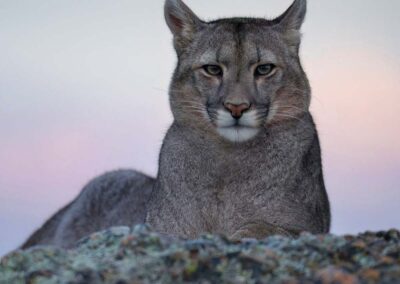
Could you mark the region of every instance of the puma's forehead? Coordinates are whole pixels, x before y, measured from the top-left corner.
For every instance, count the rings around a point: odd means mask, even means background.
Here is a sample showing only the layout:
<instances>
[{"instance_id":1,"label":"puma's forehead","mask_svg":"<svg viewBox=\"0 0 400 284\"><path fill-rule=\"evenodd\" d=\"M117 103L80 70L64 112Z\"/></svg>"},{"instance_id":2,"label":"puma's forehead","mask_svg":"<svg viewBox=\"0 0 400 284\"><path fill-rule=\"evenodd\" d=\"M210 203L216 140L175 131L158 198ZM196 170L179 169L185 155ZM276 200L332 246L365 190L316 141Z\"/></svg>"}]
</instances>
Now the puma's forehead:
<instances>
[{"instance_id":1,"label":"puma's forehead","mask_svg":"<svg viewBox=\"0 0 400 284\"><path fill-rule=\"evenodd\" d=\"M279 60L275 52L269 49L261 48L256 45L250 44L242 44L242 46L233 46L228 42L221 45L221 47L217 50L210 48L199 52L201 53L195 63L196 65L217 64L221 64L227 66L234 64L247 63L245 64L252 65L258 63L277 63Z\"/></svg>"},{"instance_id":2,"label":"puma's forehead","mask_svg":"<svg viewBox=\"0 0 400 284\"><path fill-rule=\"evenodd\" d=\"M197 64L204 64L217 63L226 65L243 63L250 64L272 62L276 63L278 60L277 48L279 41L276 35L271 31L264 27L260 27L256 24L237 22L236 19L230 20L223 20L225 21L212 22L202 33L198 41L195 41L192 47L193 52L196 54Z\"/></svg>"}]
</instances>

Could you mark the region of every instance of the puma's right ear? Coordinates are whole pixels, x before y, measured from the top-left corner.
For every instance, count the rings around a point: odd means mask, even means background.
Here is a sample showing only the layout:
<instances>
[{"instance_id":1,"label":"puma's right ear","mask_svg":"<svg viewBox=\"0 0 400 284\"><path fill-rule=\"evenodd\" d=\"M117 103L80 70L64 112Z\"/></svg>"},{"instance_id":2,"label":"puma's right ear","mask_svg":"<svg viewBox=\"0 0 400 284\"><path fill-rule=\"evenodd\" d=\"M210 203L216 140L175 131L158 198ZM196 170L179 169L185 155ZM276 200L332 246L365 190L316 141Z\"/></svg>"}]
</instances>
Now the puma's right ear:
<instances>
[{"instance_id":1,"label":"puma's right ear","mask_svg":"<svg viewBox=\"0 0 400 284\"><path fill-rule=\"evenodd\" d=\"M175 46L178 49L184 48L193 38L195 33L201 28L202 22L181 0L166 0L164 8L164 13L166 22L171 31L174 36Z\"/></svg>"}]
</instances>

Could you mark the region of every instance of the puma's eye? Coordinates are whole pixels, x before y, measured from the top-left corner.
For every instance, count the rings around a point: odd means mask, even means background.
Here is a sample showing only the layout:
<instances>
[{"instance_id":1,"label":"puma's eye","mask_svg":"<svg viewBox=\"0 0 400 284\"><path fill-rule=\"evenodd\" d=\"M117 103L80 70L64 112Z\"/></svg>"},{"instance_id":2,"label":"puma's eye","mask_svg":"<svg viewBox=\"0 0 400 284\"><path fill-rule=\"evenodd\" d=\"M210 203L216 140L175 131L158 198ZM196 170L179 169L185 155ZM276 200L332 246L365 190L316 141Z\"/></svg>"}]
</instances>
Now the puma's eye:
<instances>
[{"instance_id":1,"label":"puma's eye","mask_svg":"<svg viewBox=\"0 0 400 284\"><path fill-rule=\"evenodd\" d=\"M275 69L275 65L271 64L263 64L265 65L260 65L256 68L255 72L255 76L264 76L271 75Z\"/></svg>"},{"instance_id":2,"label":"puma's eye","mask_svg":"<svg viewBox=\"0 0 400 284\"><path fill-rule=\"evenodd\" d=\"M212 76L221 76L223 72L221 67L220 67L216 65L206 65L204 66L203 67L203 68L207 74L211 75Z\"/></svg>"}]
</instances>

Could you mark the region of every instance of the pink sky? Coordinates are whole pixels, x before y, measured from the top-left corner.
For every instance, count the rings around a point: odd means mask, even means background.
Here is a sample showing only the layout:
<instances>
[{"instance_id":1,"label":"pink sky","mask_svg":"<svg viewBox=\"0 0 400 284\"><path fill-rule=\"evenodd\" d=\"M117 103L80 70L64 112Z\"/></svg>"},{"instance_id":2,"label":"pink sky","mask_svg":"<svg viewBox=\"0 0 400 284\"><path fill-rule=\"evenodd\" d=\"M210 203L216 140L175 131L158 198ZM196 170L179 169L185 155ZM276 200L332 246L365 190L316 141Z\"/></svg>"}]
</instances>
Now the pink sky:
<instances>
[{"instance_id":1,"label":"pink sky","mask_svg":"<svg viewBox=\"0 0 400 284\"><path fill-rule=\"evenodd\" d=\"M162 1L147 2L123 1L116 4L104 1L72 7L65 1L18 6L9 1L0 12L0 36L3 42L0 47L0 122L0 226L5 227L0 237L0 255L16 247L53 212L72 199L89 179L107 170L123 167L139 169L155 176L157 169L157 157L163 136L171 121L166 91L175 60L168 31L162 19ZM309 14L304 29L303 62L310 79L313 90L312 110L320 133L326 182L332 205L333 221L332 232L340 234L400 227L400 219L396 213L400 199L400 33L398 28L400 20L395 12L400 10L400 1L389 1L379 4L375 1L310 1ZM212 12L198 1L188 0L188 4L201 15L211 18L223 15L277 15L289 4L290 0L251 0L245 7L241 1L218 0ZM264 6L270 7L266 13L260 12Z\"/></svg>"}]
</instances>

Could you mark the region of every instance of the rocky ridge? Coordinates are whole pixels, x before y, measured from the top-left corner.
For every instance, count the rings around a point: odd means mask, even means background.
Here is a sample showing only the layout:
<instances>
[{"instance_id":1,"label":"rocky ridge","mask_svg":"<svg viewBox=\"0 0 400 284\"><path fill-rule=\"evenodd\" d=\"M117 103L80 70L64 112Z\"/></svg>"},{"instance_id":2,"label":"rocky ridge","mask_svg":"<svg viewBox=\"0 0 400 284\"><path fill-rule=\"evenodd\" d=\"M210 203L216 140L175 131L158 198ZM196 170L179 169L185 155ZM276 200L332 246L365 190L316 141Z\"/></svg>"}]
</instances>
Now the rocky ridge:
<instances>
[{"instance_id":1,"label":"rocky ridge","mask_svg":"<svg viewBox=\"0 0 400 284\"><path fill-rule=\"evenodd\" d=\"M232 242L221 236L205 235L195 240L180 240L161 235L151 231L147 226L140 225L131 229L127 227L117 227L96 233L78 242L77 247L69 250L45 246L32 248L24 251L18 249L0 260L0 283L182 283L362 283L400 283L400 232L396 230L377 232L368 232L355 236L344 236L303 234L298 238L294 239L278 236L272 236L260 241L245 239L240 242Z\"/></svg>"}]
</instances>

